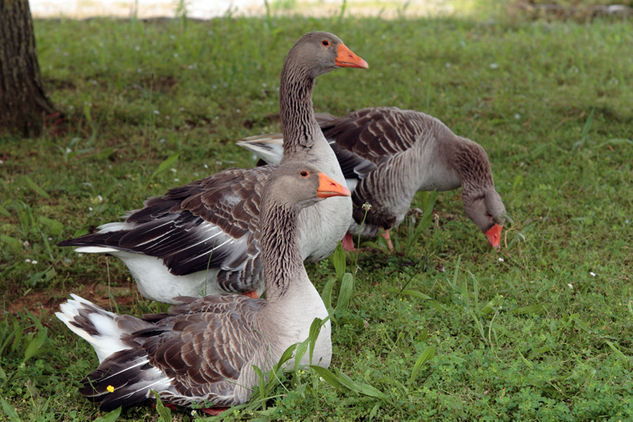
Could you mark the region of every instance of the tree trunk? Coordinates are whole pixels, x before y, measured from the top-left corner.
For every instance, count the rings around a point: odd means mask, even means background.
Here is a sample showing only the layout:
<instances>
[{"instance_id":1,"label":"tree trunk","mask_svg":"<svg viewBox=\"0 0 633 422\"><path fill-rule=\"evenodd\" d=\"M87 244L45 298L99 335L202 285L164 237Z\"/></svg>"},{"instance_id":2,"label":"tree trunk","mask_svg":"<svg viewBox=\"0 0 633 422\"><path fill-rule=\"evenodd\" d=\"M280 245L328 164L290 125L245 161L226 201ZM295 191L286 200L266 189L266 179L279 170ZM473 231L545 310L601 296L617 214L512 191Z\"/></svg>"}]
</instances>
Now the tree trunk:
<instances>
[{"instance_id":1,"label":"tree trunk","mask_svg":"<svg viewBox=\"0 0 633 422\"><path fill-rule=\"evenodd\" d=\"M37 136L41 133L45 115L54 113L55 109L45 93L42 84L36 51L33 25L28 0L0 0L0 132L18 133L26 137Z\"/></svg>"}]
</instances>

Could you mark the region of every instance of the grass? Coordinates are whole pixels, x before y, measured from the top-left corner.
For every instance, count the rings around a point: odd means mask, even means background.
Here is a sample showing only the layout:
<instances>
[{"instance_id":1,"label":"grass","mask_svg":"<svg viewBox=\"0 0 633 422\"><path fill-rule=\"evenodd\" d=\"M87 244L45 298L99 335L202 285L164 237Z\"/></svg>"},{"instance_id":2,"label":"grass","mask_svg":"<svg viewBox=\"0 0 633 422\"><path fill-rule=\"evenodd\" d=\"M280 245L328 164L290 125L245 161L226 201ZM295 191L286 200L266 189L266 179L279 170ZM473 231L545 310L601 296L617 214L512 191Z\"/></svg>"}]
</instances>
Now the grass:
<instances>
[{"instance_id":1,"label":"grass","mask_svg":"<svg viewBox=\"0 0 633 422\"><path fill-rule=\"evenodd\" d=\"M633 56L627 53L633 40L629 22L597 20L590 24L444 18L414 20L279 18L265 19L226 18L209 21L35 21L40 66L48 93L67 119L65 124L49 125L42 139L0 138L0 253L3 318L0 328L0 404L8 420L91 420L103 414L76 391L80 381L97 363L93 351L52 316L58 304L74 291L111 309L136 314L164 309L139 297L124 266L114 258L78 255L54 245L140 206L145 198L230 166L253 166L253 161L233 144L237 138L278 129L278 80L283 56L303 32L323 28L340 35L347 45L370 63L369 71L342 69L320 78L315 88L314 108L340 114L366 106L389 105L420 110L439 117L457 133L483 144L491 159L497 186L513 222L506 225L500 254L490 249L483 236L463 214L458 192L439 193L434 209L440 218L411 243L409 219L391 236L407 247L392 255L379 246L347 259L347 271L354 273L354 292L333 321L334 354L331 374L348 376L357 391L322 379L311 369L281 375L258 405L230 411L221 418L377 420L625 420L633 418L633 314L631 192L633 152ZM335 269L328 260L307 267L318 291L340 292L332 285ZM148 406L123 411L118 420L156 420L156 411ZM423 208L428 199L420 195L413 206ZM173 412L175 420L191 420L193 416ZM358 392L370 386L385 396Z\"/></svg>"}]
</instances>

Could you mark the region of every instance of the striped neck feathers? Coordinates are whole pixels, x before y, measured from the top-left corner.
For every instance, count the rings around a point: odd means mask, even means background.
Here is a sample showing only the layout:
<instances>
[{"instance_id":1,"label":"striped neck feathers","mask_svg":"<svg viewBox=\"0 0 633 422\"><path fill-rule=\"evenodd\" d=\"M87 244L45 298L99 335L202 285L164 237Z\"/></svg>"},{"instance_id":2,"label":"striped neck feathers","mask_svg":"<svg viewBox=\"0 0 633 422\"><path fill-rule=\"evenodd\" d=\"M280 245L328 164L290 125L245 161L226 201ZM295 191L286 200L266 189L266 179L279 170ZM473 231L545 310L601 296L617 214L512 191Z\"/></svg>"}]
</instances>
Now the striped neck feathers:
<instances>
[{"instance_id":1,"label":"striped neck feathers","mask_svg":"<svg viewBox=\"0 0 633 422\"><path fill-rule=\"evenodd\" d=\"M494 182L490 164L488 157L483 147L469 139L453 135L451 142L444 142L439 151L442 161L458 173L464 193L476 191L494 186Z\"/></svg>"},{"instance_id":2,"label":"striped neck feathers","mask_svg":"<svg viewBox=\"0 0 633 422\"><path fill-rule=\"evenodd\" d=\"M287 292L291 283L296 282L298 277L302 276L303 263L298 246L297 235L298 206L289 206L287 203L268 200L264 205L262 215L263 226L262 228L261 245L267 300L271 302L284 296Z\"/></svg>"},{"instance_id":3,"label":"striped neck feathers","mask_svg":"<svg viewBox=\"0 0 633 422\"><path fill-rule=\"evenodd\" d=\"M319 126L315 118L312 101L312 93L314 82L314 77L310 75L309 70L304 66L296 65L288 59L283 67L280 90L280 113L283 136L284 160L292 159L298 154L312 148L318 136L322 136Z\"/></svg>"}]
</instances>

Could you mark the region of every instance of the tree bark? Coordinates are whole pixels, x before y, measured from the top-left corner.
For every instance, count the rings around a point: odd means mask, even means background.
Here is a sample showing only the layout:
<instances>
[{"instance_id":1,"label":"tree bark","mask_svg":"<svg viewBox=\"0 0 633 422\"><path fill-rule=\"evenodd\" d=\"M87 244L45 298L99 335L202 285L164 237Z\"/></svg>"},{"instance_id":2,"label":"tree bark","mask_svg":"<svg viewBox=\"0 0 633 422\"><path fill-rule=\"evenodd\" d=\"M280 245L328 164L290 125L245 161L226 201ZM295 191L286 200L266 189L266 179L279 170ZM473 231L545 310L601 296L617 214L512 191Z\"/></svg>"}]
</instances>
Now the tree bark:
<instances>
[{"instance_id":1,"label":"tree bark","mask_svg":"<svg viewBox=\"0 0 633 422\"><path fill-rule=\"evenodd\" d=\"M20 134L26 137L39 136L43 126L45 115L55 113L54 107L46 95L42 84L36 50L33 26L28 0L0 0L0 132L8 132Z\"/></svg>"}]
</instances>

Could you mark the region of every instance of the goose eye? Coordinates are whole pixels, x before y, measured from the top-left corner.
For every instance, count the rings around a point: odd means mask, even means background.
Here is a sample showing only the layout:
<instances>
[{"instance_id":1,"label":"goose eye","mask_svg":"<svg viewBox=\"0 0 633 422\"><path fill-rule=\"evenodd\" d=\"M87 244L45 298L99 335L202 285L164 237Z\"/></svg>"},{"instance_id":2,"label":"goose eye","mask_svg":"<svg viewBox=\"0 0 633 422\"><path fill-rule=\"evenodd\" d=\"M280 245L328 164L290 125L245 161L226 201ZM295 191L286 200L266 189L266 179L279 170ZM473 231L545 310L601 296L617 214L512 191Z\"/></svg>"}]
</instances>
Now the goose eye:
<instances>
[{"instance_id":1,"label":"goose eye","mask_svg":"<svg viewBox=\"0 0 633 422\"><path fill-rule=\"evenodd\" d=\"M303 170L299 172L300 176L304 178L306 178L310 175L309 171L305 170Z\"/></svg>"},{"instance_id":2,"label":"goose eye","mask_svg":"<svg viewBox=\"0 0 633 422\"><path fill-rule=\"evenodd\" d=\"M328 47L330 44L331 43L327 40L322 40L322 42L321 42L323 46Z\"/></svg>"}]
</instances>

